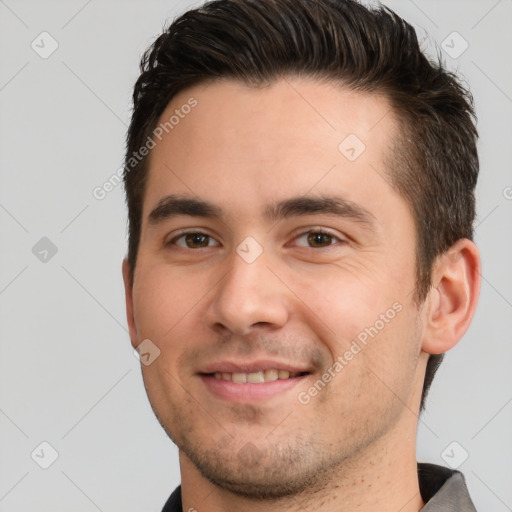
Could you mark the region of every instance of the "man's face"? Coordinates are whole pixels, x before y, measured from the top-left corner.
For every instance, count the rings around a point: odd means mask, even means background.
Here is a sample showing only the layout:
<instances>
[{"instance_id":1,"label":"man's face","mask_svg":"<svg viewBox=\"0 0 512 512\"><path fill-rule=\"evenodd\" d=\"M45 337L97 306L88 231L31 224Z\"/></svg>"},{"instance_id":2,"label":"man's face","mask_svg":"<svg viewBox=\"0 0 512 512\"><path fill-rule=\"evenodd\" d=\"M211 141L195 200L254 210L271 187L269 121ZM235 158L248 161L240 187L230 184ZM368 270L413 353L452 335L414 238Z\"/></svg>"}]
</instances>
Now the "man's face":
<instances>
[{"instance_id":1,"label":"man's face","mask_svg":"<svg viewBox=\"0 0 512 512\"><path fill-rule=\"evenodd\" d=\"M153 149L144 201L141 236L134 285L127 302L133 302L132 345L148 339L160 349L160 355L142 370L147 393L159 421L187 458L210 481L244 495L275 497L299 490L323 473L359 457L384 439L390 440L407 425L415 424L424 369L419 363L423 327L421 313L413 304L416 235L412 215L406 203L390 186L384 161L397 131L387 100L312 81L288 79L257 90L232 80L190 88L175 97L161 118L164 123L179 109L182 116ZM181 108L192 96L198 103L193 109Z\"/></svg>"}]
</instances>

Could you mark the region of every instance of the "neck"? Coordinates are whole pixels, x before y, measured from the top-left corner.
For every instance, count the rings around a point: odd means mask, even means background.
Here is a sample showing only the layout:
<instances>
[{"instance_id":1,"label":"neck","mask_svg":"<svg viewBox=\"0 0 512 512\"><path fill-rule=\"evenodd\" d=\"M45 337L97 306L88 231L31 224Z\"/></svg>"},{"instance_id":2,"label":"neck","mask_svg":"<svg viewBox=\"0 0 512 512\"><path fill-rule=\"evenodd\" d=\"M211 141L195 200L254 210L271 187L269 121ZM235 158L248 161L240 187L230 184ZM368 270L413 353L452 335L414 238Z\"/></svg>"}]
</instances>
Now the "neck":
<instances>
[{"instance_id":1,"label":"neck","mask_svg":"<svg viewBox=\"0 0 512 512\"><path fill-rule=\"evenodd\" d=\"M273 512L291 512L307 510L314 510L318 512L352 512L356 511L373 512L417 512L424 506L419 489L415 446L416 442L417 417L410 410L405 409L397 424L392 429L362 451L353 455L331 471L321 486L305 490L301 495L292 496L272 502L253 500L238 496L213 484L204 478L184 453L180 452L180 465L182 480L182 490L183 510L191 510L215 512L224 512L235 510L242 512L263 512L272 507Z\"/></svg>"}]
</instances>

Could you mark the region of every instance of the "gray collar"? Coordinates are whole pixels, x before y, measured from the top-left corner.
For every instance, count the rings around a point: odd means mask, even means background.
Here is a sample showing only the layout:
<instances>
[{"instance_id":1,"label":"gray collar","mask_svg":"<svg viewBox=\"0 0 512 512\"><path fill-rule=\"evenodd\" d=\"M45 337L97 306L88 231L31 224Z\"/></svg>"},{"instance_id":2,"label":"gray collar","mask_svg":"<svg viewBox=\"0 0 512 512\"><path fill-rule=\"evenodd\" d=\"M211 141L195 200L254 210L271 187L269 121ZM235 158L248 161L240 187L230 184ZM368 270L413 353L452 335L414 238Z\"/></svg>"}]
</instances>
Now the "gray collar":
<instances>
[{"instance_id":1,"label":"gray collar","mask_svg":"<svg viewBox=\"0 0 512 512\"><path fill-rule=\"evenodd\" d=\"M470 497L463 474L458 471L449 469L445 467L426 463L418 463L418 475L420 490L425 505L420 512L477 512Z\"/></svg>"}]
</instances>

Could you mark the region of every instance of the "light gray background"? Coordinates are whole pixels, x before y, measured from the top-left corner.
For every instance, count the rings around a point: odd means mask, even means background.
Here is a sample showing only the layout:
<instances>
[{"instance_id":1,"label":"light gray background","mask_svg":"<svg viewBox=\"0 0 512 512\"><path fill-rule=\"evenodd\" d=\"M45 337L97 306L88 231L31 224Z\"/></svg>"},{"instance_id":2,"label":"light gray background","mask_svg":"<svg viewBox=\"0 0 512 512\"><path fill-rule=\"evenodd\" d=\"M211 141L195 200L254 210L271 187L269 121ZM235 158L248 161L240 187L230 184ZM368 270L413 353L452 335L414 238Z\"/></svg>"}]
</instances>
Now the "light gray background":
<instances>
[{"instance_id":1,"label":"light gray background","mask_svg":"<svg viewBox=\"0 0 512 512\"><path fill-rule=\"evenodd\" d=\"M0 371L0 511L158 511L179 481L177 451L153 416L127 334L120 264L126 248L126 215L121 185L99 202L91 193L121 167L133 85L137 76L140 54L160 32L164 21L201 2L145 1L40 1L0 0L0 219L1 235L0 278L1 338ZM425 47L439 46L455 30L470 44L466 52L454 59L442 51L449 67L463 73L474 94L479 118L481 173L478 189L478 216L476 239L483 257L483 282L479 307L472 326L462 342L448 354L431 389L427 411L420 418L417 459L446 465L441 453L456 440L452 458L470 454L461 467L478 510L512 510L512 443L511 306L511 209L512 75L510 66L512 1L400 1L386 3L418 28ZM58 42L58 49L45 60L30 45L45 30ZM31 250L42 237L49 237L59 251L44 263ZM39 444L46 440L58 453L58 459L47 469L42 469L30 456L43 463L52 453ZM452 37L448 42L458 52L463 41Z\"/></svg>"}]
</instances>

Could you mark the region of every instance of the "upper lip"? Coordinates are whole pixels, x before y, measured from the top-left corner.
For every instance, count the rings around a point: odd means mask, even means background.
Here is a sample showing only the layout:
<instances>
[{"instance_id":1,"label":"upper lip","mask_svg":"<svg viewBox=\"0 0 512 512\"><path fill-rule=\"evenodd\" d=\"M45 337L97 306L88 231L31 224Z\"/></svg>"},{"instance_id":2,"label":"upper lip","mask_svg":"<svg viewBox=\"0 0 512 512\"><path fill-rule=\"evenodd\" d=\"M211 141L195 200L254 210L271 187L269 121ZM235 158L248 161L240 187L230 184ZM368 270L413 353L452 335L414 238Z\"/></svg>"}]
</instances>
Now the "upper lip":
<instances>
[{"instance_id":1,"label":"upper lip","mask_svg":"<svg viewBox=\"0 0 512 512\"><path fill-rule=\"evenodd\" d=\"M211 363L205 366L200 373L204 374L221 373L253 373L270 369L285 370L291 373L309 373L309 369L303 365L298 365L272 360L261 360L236 362L228 360Z\"/></svg>"}]
</instances>

